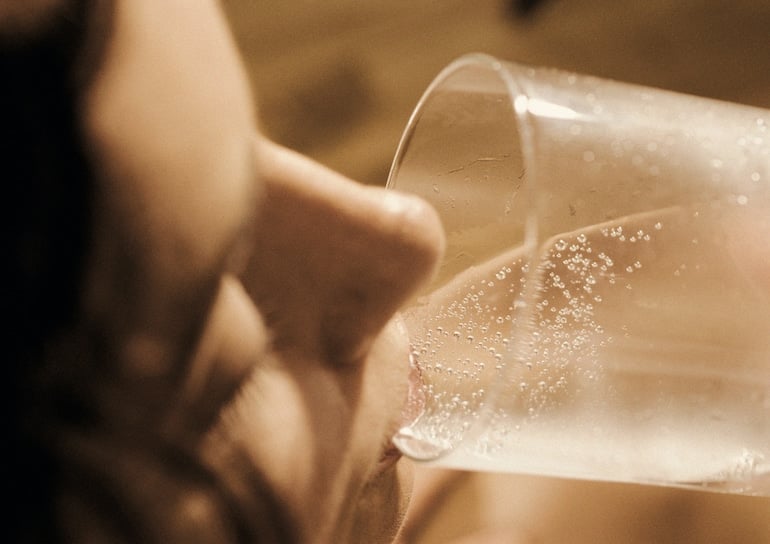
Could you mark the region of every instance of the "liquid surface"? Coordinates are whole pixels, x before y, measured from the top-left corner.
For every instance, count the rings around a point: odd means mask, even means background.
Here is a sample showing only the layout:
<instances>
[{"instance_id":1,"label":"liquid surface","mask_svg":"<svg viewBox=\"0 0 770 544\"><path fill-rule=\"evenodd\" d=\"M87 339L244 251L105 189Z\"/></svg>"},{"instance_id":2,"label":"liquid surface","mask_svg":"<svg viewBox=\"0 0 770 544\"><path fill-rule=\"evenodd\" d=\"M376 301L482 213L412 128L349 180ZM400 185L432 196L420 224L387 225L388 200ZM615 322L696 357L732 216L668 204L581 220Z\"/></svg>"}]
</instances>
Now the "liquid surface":
<instances>
[{"instance_id":1,"label":"liquid surface","mask_svg":"<svg viewBox=\"0 0 770 544\"><path fill-rule=\"evenodd\" d=\"M401 430L395 440L405 455L455 468L557 475L592 479L708 486L751 493L770 493L770 264L757 256L770 254L770 231L766 222L748 229L743 210L711 205L707 208L674 208L626 218L549 238L538 250L534 259L520 247L467 270L420 301L404 315L424 382L425 408L413 424Z\"/></svg>"}]
</instances>

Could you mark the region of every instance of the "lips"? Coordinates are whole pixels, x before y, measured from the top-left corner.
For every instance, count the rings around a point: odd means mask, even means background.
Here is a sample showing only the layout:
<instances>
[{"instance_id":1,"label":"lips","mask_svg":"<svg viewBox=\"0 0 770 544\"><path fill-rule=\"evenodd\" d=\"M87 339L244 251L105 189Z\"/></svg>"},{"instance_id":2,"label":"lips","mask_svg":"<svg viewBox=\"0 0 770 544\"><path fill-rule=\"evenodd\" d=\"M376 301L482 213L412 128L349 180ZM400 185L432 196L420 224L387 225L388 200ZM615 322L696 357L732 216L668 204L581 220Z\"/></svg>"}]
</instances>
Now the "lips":
<instances>
[{"instance_id":1,"label":"lips","mask_svg":"<svg viewBox=\"0 0 770 544\"><path fill-rule=\"evenodd\" d=\"M400 427L406 426L412 424L422 413L425 406L425 394L423 387L422 374L419 367L416 362L414 357L410 352L409 359L408 392L406 400L402 410Z\"/></svg>"},{"instance_id":2,"label":"lips","mask_svg":"<svg viewBox=\"0 0 770 544\"><path fill-rule=\"evenodd\" d=\"M413 357L410 353L409 360L408 389L405 401L403 406L398 424L397 430L414 422L420 415L424 409L425 401L425 394L422 387L422 376L420 370ZM391 442L389 442L380 459L378 466L380 471L386 470L392 466L401 458L402 454L400 450Z\"/></svg>"}]
</instances>

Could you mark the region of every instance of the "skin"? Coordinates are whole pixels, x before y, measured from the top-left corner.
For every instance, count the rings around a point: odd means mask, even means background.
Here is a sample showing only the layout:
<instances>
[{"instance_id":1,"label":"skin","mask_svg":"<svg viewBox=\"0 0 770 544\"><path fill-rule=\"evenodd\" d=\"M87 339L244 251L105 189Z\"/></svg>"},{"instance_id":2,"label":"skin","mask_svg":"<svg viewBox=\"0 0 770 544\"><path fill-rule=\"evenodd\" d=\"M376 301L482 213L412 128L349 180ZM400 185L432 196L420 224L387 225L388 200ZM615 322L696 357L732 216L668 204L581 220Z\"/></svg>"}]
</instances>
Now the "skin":
<instances>
[{"instance_id":1,"label":"skin","mask_svg":"<svg viewBox=\"0 0 770 544\"><path fill-rule=\"evenodd\" d=\"M407 338L393 315L431 275L444 241L432 209L415 198L361 186L267 141L258 133L252 97L225 24L214 2L201 0L124 0L115 2L115 17L106 52L80 106L89 155L98 172L91 243L80 313L71 342L99 340L95 356L74 393L90 399L100 417L87 431L62 428L57 452L74 476L63 478L56 508L68 540L96 542L169 542L288 541L288 535L301 542L388 542L395 533L407 504L410 482L409 468L389 451L389 439L399 422L401 404L407 389ZM510 533L477 535L480 542L515 541ZM179 456L201 469L180 470ZM569 507L548 507L555 517ZM92 489L107 489L108 502Z\"/></svg>"},{"instance_id":2,"label":"skin","mask_svg":"<svg viewBox=\"0 0 770 544\"><path fill-rule=\"evenodd\" d=\"M83 125L97 175L91 250L88 256L79 330L99 340L98 375L87 394L97 404L100 422L88 436L66 436L67 455L79 461L143 519L136 534L179 541L220 542L245 534L268 541L280 540L271 526L282 517L300 542L387 542L395 535L408 501L411 474L389 447L408 388L408 338L393 315L430 278L443 249L443 235L435 212L418 198L357 184L267 140L257 132L253 98L235 48L216 3L209 0L116 0L113 25L103 60L82 100ZM64 484L64 522L73 539L118 541L119 526L100 519L98 504L74 482ZM230 500L222 502L202 479L166 469L161 442L181 451L211 475Z\"/></svg>"}]
</instances>

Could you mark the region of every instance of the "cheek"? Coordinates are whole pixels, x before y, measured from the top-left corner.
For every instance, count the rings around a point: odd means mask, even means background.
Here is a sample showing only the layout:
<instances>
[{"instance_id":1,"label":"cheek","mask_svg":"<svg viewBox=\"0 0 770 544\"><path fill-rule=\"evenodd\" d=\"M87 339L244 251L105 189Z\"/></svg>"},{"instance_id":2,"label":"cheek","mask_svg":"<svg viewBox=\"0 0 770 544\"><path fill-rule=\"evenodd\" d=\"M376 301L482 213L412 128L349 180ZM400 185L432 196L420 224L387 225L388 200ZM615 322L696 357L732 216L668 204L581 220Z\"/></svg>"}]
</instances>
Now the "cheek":
<instances>
[{"instance_id":1,"label":"cheek","mask_svg":"<svg viewBox=\"0 0 770 544\"><path fill-rule=\"evenodd\" d=\"M306 496L313 480L316 459L312 421L304 399L302 388L282 370L270 367L280 365L271 355L261 362L266 368L258 369L242 389L232 406L224 415L222 424L227 440L246 454L251 459L254 466L264 473L277 494L296 510L301 511Z\"/></svg>"},{"instance_id":2,"label":"cheek","mask_svg":"<svg viewBox=\"0 0 770 544\"><path fill-rule=\"evenodd\" d=\"M367 534L366 542L388 542L400 524L411 488L411 466L405 460L379 474L376 470L383 451L383 445L396 430L407 388L408 348L398 328L391 324L375 342L368 358L355 373L350 369L336 370L321 362L274 352L267 355L223 418L218 439L221 447L240 449L267 479L271 487L306 534L327 534L333 541L355 527L353 535Z\"/></svg>"},{"instance_id":3,"label":"cheek","mask_svg":"<svg viewBox=\"0 0 770 544\"><path fill-rule=\"evenodd\" d=\"M256 471L262 474L290 517L296 521L302 534L336 534L336 522L349 506L347 502L352 488L361 485L350 453L351 419L347 402L333 376L318 363L284 360L282 356L272 353L265 358L222 419L214 448L234 449L247 458Z\"/></svg>"}]
</instances>

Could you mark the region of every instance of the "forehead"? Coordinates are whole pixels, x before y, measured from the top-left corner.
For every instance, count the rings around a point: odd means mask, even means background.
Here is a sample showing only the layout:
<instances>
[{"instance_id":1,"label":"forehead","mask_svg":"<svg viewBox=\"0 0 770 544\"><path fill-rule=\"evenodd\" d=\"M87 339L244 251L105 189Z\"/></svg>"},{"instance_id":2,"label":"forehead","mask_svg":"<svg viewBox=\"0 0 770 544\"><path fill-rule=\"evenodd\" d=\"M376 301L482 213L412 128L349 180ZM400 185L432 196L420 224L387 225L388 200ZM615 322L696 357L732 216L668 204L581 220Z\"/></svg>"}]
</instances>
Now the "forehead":
<instances>
[{"instance_id":1,"label":"forehead","mask_svg":"<svg viewBox=\"0 0 770 544\"><path fill-rule=\"evenodd\" d=\"M179 310L197 299L204 307L244 228L250 226L259 193L254 164L254 117L249 86L227 28L215 2L207 0L166 1L148 0L119 0L114 3L110 33L102 59L84 95L82 117L89 155L96 171L94 238L88 273L91 279L86 299L103 308L125 307L135 321L119 327L142 327L168 318L170 323L183 318Z\"/></svg>"},{"instance_id":2,"label":"forehead","mask_svg":"<svg viewBox=\"0 0 770 544\"><path fill-rule=\"evenodd\" d=\"M235 47L216 3L208 0L191 0L187 2L158 2L154 0L125 0L115 2L110 40L85 101L85 122L103 178L110 187L110 193L134 200L149 230L193 235L201 252L217 251L217 223L226 212L237 216L248 199L254 181L246 179L251 159L251 139L254 124L251 93Z\"/></svg>"}]
</instances>

